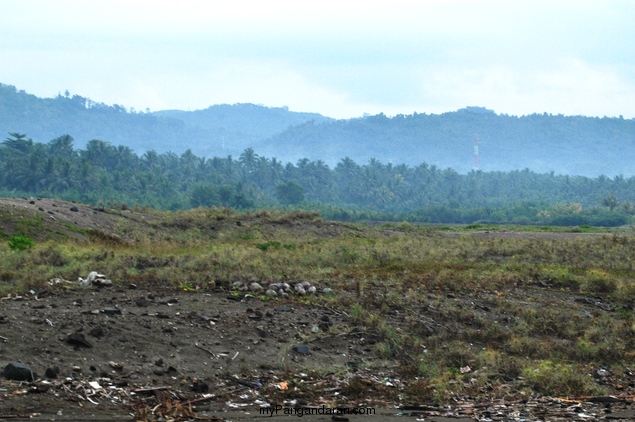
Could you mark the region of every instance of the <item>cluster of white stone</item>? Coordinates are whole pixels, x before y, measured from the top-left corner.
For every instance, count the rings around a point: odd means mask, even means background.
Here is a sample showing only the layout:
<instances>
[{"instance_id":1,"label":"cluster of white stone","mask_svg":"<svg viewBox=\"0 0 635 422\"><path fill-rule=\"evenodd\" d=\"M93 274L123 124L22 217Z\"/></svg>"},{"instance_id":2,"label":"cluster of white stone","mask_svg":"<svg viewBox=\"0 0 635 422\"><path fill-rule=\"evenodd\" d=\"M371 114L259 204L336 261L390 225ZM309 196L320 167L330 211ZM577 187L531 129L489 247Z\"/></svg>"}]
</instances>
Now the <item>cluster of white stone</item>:
<instances>
[{"instance_id":1,"label":"cluster of white stone","mask_svg":"<svg viewBox=\"0 0 635 422\"><path fill-rule=\"evenodd\" d=\"M284 282L270 283L266 289L262 284L256 282L246 283L241 281L237 281L232 284L232 288L240 291L263 292L266 296L273 297L288 297L293 294L300 295L311 295L317 293L317 288L308 281L303 281L291 284ZM325 288L320 291L324 294L329 294L333 292L330 288Z\"/></svg>"}]
</instances>

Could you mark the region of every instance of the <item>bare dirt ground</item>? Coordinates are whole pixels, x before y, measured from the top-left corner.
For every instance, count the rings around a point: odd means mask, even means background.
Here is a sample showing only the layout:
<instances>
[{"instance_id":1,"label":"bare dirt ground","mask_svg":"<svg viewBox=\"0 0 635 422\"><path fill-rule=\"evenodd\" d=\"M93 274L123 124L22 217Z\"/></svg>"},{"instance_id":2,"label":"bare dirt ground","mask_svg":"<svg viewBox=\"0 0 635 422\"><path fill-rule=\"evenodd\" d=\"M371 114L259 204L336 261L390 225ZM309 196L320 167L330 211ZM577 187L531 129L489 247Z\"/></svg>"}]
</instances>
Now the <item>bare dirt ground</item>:
<instances>
[{"instance_id":1,"label":"bare dirt ground","mask_svg":"<svg viewBox=\"0 0 635 422\"><path fill-rule=\"evenodd\" d=\"M53 288L36 296L5 298L0 304L0 363L20 360L30 366L38 378L36 382L0 381L0 418L46 420L242 420L298 417L298 406L305 412L328 408L372 408L376 415L303 415L308 420L361 420L372 417L388 420L443 420L447 417L475 420L591 420L610 419L635 420L630 390L620 396L591 398L586 402L522 396L510 385L508 399L489 400L486 393L478 397L456 399L456 403L448 406L404 402L400 393L410 380L400 379L394 367L374 357L371 347L372 340L354 332L347 334L348 317L342 312L319 306L306 306L296 302L262 302L256 299L238 300L224 292L176 294L126 288L88 288L65 290ZM262 415L260 409L268 407L274 416Z\"/></svg>"},{"instance_id":2,"label":"bare dirt ground","mask_svg":"<svg viewBox=\"0 0 635 422\"><path fill-rule=\"evenodd\" d=\"M619 386L613 396L568 400L522 394L517 384L496 387L505 391L482 391L470 397L455 397L450 405L410 402L404 398L404 388L416 380L400 378L397 363L381 359L373 351L374 338L356 330L347 312L316 303L308 305L295 298L268 301L234 295L224 288L198 292L148 290L119 280L113 288L79 287L76 282L55 284L40 292L0 298L0 368L13 361L22 361L38 376L34 382L8 380L0 376L0 420L55 420L92 421L285 420L291 416L317 421L344 420L418 420L433 421L466 420L497 421L634 420L635 374L617 374L607 382ZM92 207L47 199L0 200L0 214L14 216L17 225L22 215L38 215L62 236L83 236L76 228L112 231L123 218L141 223L154 217L137 212L111 214ZM430 299L460 302L467 307L487 307L487 297L450 295ZM509 297L521 304L541 289L535 286L532 291ZM580 303L580 312L605 312L595 303ZM575 301L571 293L546 292L554 300ZM333 407L375 414L331 414ZM513 236L514 233L481 233L477 236ZM577 236L582 234L558 232L557 236Z\"/></svg>"}]
</instances>

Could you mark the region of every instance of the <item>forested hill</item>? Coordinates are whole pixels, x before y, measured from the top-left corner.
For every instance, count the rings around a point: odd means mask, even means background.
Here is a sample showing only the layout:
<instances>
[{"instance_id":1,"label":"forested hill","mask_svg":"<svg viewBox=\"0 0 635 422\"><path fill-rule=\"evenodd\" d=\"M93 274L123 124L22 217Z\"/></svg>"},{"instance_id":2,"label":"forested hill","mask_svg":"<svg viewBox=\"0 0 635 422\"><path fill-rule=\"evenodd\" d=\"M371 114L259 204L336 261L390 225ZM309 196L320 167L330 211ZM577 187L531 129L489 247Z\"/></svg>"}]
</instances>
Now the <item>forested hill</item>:
<instances>
[{"instance_id":1,"label":"forested hill","mask_svg":"<svg viewBox=\"0 0 635 422\"><path fill-rule=\"evenodd\" d=\"M367 162L373 156L386 163L414 165L424 162L442 168L450 167L464 174L474 169L474 144L477 133L479 140L479 169L486 171L506 171L529 168L534 172L592 176L635 175L635 119L601 118L539 114L520 117L496 114L492 111L477 107L469 107L458 111L436 115L425 114L401 115L389 118L382 114L320 125L310 122L277 135L255 150L262 154L276 157L278 151L286 151L286 156L294 160L304 158L325 160L329 164L333 164L343 157L349 156L358 162Z\"/></svg>"},{"instance_id":2,"label":"forested hill","mask_svg":"<svg viewBox=\"0 0 635 422\"><path fill-rule=\"evenodd\" d=\"M115 145L125 145L140 154L148 150L181 153L188 149L200 156L217 156L238 155L247 148L294 125L302 124L311 120L320 122L333 120L315 113L296 113L284 108L275 108L246 104L212 106L206 109L191 112L174 110L155 112L137 112L118 105L109 106L78 95L59 95L54 98L40 98L17 89L13 86L0 84L0 133L16 132L29 134L32 139L39 142L46 142L65 134L74 133L76 147L84 148L90 140L96 139L106 141Z\"/></svg>"},{"instance_id":3,"label":"forested hill","mask_svg":"<svg viewBox=\"0 0 635 422\"><path fill-rule=\"evenodd\" d=\"M479 137L479 169L485 171L504 171L529 169L535 172L591 176L635 176L635 119L628 119L536 114L518 117L498 114L480 107L469 107L450 113L400 115L390 118L382 114L346 120L335 120L313 113L294 113L285 108L270 108L251 104L219 105L192 112L175 110L156 112L136 112L117 105L110 106L76 95L60 95L55 98L42 99L8 85L0 85L0 133L23 133L39 142L46 142L64 134L73 134L76 147L84 148L90 140L96 139L128 147L140 155L151 149L160 153L168 151L180 154L189 149L198 156L213 157L239 156L246 148L253 148L260 156L275 157L280 161L295 163L302 159L320 160L332 167L347 156L360 164L374 158L383 163L417 165L424 163L443 169L450 167L464 175L474 169L474 145L477 132Z\"/></svg>"}]
</instances>

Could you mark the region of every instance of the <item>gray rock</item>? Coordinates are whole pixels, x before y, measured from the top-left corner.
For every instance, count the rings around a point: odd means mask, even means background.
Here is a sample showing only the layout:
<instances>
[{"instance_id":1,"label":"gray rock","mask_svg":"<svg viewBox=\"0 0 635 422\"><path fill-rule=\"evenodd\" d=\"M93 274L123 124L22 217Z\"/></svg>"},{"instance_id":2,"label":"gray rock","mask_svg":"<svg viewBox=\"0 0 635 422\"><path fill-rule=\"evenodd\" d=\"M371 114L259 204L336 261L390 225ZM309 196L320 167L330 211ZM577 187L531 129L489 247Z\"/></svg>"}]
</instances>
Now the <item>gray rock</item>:
<instances>
[{"instance_id":1,"label":"gray rock","mask_svg":"<svg viewBox=\"0 0 635 422\"><path fill-rule=\"evenodd\" d=\"M296 346L295 350L296 352L304 355L308 355L309 353L309 347L310 346L302 344L304 345L300 345Z\"/></svg>"},{"instance_id":2,"label":"gray rock","mask_svg":"<svg viewBox=\"0 0 635 422\"><path fill-rule=\"evenodd\" d=\"M327 287L322 290L322 293L328 295L328 294L332 294L332 289L331 289Z\"/></svg>"},{"instance_id":3,"label":"gray rock","mask_svg":"<svg viewBox=\"0 0 635 422\"><path fill-rule=\"evenodd\" d=\"M114 285L112 281L109 279L96 279L93 281L93 285L97 287L111 287Z\"/></svg>"},{"instance_id":4,"label":"gray rock","mask_svg":"<svg viewBox=\"0 0 635 422\"><path fill-rule=\"evenodd\" d=\"M303 281L300 283L301 285L305 290L311 286L311 283L307 281Z\"/></svg>"},{"instance_id":5,"label":"gray rock","mask_svg":"<svg viewBox=\"0 0 635 422\"><path fill-rule=\"evenodd\" d=\"M29 366L21 362L9 362L5 367L3 373L5 378L9 380L24 381L33 381L37 378L37 374L34 373Z\"/></svg>"},{"instance_id":6,"label":"gray rock","mask_svg":"<svg viewBox=\"0 0 635 422\"><path fill-rule=\"evenodd\" d=\"M145 297L141 297L136 300L135 303L138 307L147 307L152 303Z\"/></svg>"},{"instance_id":7,"label":"gray rock","mask_svg":"<svg viewBox=\"0 0 635 422\"><path fill-rule=\"evenodd\" d=\"M82 347L91 348L94 346L85 338L84 334L76 332L76 333L71 334L66 338L66 342L77 347Z\"/></svg>"},{"instance_id":8,"label":"gray rock","mask_svg":"<svg viewBox=\"0 0 635 422\"><path fill-rule=\"evenodd\" d=\"M309 294L315 294L317 289L316 288L315 286L311 286L305 291Z\"/></svg>"},{"instance_id":9,"label":"gray rock","mask_svg":"<svg viewBox=\"0 0 635 422\"><path fill-rule=\"evenodd\" d=\"M289 284L285 282L284 282L282 283L281 284L281 288L288 292L289 290L290 292L291 288Z\"/></svg>"},{"instance_id":10,"label":"gray rock","mask_svg":"<svg viewBox=\"0 0 635 422\"><path fill-rule=\"evenodd\" d=\"M114 307L106 307L101 310L102 313L110 315L121 315L122 313L121 309Z\"/></svg>"},{"instance_id":11,"label":"gray rock","mask_svg":"<svg viewBox=\"0 0 635 422\"><path fill-rule=\"evenodd\" d=\"M275 290L269 289L265 292L266 295L270 297L274 297L278 295L278 294Z\"/></svg>"},{"instance_id":12,"label":"gray rock","mask_svg":"<svg viewBox=\"0 0 635 422\"><path fill-rule=\"evenodd\" d=\"M90 330L88 334L93 337L99 338L103 336L104 335L104 331L102 327L100 326L95 326Z\"/></svg>"},{"instance_id":13,"label":"gray rock","mask_svg":"<svg viewBox=\"0 0 635 422\"><path fill-rule=\"evenodd\" d=\"M303 287L299 286L297 286L296 289L296 293L300 295L305 295L306 293L305 289Z\"/></svg>"},{"instance_id":14,"label":"gray rock","mask_svg":"<svg viewBox=\"0 0 635 422\"><path fill-rule=\"evenodd\" d=\"M52 367L48 367L45 372L45 377L53 379L58 377L60 371L58 366L51 368Z\"/></svg>"},{"instance_id":15,"label":"gray rock","mask_svg":"<svg viewBox=\"0 0 635 422\"><path fill-rule=\"evenodd\" d=\"M252 291L262 291L263 289L263 287L258 283L254 282L249 285L249 289Z\"/></svg>"}]
</instances>

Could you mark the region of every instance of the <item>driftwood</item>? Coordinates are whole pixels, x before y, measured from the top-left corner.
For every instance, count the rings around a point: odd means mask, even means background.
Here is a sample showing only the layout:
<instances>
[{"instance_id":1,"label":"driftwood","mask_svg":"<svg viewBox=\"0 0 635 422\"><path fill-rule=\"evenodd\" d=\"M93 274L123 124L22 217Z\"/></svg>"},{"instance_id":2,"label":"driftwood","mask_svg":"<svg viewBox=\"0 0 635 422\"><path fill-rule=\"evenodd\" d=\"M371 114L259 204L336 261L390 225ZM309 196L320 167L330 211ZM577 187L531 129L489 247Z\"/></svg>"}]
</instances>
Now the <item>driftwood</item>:
<instances>
[{"instance_id":1,"label":"driftwood","mask_svg":"<svg viewBox=\"0 0 635 422\"><path fill-rule=\"evenodd\" d=\"M198 345L198 343L194 343L195 347L208 353L212 356L216 358L217 357L215 353L209 350Z\"/></svg>"}]
</instances>

